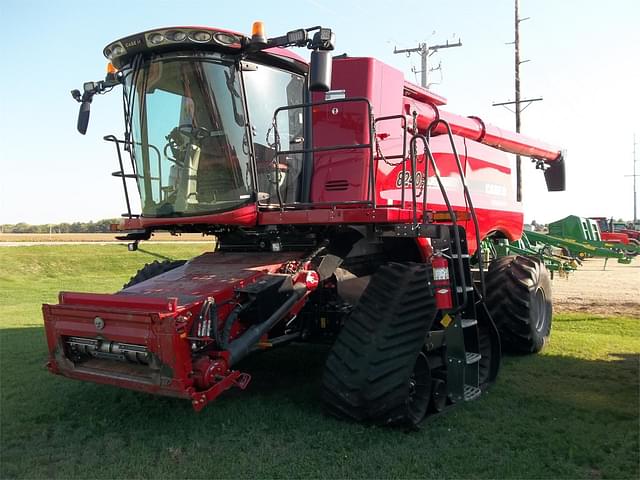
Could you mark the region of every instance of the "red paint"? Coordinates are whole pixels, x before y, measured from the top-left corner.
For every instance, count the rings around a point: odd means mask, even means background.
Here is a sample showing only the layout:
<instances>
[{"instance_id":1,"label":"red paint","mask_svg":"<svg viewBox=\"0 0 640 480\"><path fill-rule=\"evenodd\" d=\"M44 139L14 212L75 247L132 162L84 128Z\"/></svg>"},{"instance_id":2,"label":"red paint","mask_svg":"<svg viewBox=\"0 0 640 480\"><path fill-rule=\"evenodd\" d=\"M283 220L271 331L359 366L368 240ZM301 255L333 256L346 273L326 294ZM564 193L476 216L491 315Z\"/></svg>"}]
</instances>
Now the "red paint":
<instances>
[{"instance_id":1,"label":"red paint","mask_svg":"<svg viewBox=\"0 0 640 480\"><path fill-rule=\"evenodd\" d=\"M45 328L50 353L48 367L51 372L73 378L158 394L192 399L195 409L199 410L208 402L237 382L242 373L228 369L225 357L192 356L189 338L193 323L197 319L203 302L206 298L213 297L219 305L220 330L233 305L223 303L231 299L236 288L249 284L270 273L278 272L283 263L297 256L290 253L244 253L240 254L206 253L175 269L114 294L89 294L65 292L60 294L60 305L43 305ZM108 371L95 360L75 365L61 356L63 340L68 337L99 338L105 341L142 346L155 355L164 367L161 372L170 372L164 377L147 369L134 367L124 362L112 362ZM317 287L317 273L305 270L301 280L310 289ZM241 334L247 326L239 323L232 335L232 339ZM300 310L306 301L304 296L295 306L296 311ZM97 316L103 321L103 327L98 329L95 322ZM246 380L240 387L246 387Z\"/></svg>"},{"instance_id":2,"label":"red paint","mask_svg":"<svg viewBox=\"0 0 640 480\"><path fill-rule=\"evenodd\" d=\"M103 306L139 309L147 311L158 311L175 312L177 308L177 298L157 298L145 296L123 296L115 297L109 294L100 294L69 292L59 292L59 303L62 305L82 305Z\"/></svg>"},{"instance_id":3,"label":"red paint","mask_svg":"<svg viewBox=\"0 0 640 480\"><path fill-rule=\"evenodd\" d=\"M601 232L601 237L602 241L606 241L610 242L617 243L629 244L629 236L623 233Z\"/></svg>"},{"instance_id":4,"label":"red paint","mask_svg":"<svg viewBox=\"0 0 640 480\"><path fill-rule=\"evenodd\" d=\"M521 134L502 129L493 125L486 123L478 117L466 117L438 109L435 104L417 102L407 97L405 101L405 113L410 116L415 112L417 113L417 124L420 132L424 134L435 120L440 119L447 121L450 125L453 134L482 143L489 146L509 153L522 155L541 159L548 163L561 159L561 152L559 148ZM434 130L436 134L447 134L446 127L442 124L438 124Z\"/></svg>"},{"instance_id":5,"label":"red paint","mask_svg":"<svg viewBox=\"0 0 640 480\"><path fill-rule=\"evenodd\" d=\"M255 204L249 204L231 211L207 215L184 217L161 218L147 217L132 218L123 220L122 226L124 230L137 230L145 228L150 228L163 226L201 224L214 225L225 225L252 226L256 224L257 214L257 208Z\"/></svg>"},{"instance_id":6,"label":"red paint","mask_svg":"<svg viewBox=\"0 0 640 480\"><path fill-rule=\"evenodd\" d=\"M310 291L314 290L318 287L319 283L319 276L317 272L308 270L301 270L298 274L294 279L295 283L299 283L304 284L305 288Z\"/></svg>"}]
</instances>

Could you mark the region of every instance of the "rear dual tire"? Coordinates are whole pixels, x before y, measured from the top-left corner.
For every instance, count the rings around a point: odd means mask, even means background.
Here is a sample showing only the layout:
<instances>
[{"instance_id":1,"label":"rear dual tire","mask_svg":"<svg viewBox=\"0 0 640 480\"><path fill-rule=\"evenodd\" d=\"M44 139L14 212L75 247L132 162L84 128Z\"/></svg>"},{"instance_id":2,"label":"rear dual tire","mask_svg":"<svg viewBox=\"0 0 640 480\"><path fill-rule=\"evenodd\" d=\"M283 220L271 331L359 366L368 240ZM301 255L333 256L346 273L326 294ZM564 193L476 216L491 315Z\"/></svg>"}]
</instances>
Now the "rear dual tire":
<instances>
[{"instance_id":1,"label":"rear dual tire","mask_svg":"<svg viewBox=\"0 0 640 480\"><path fill-rule=\"evenodd\" d=\"M527 354L541 351L549 339L552 320L552 300L550 276L542 261L534 257L516 255L497 258L490 265L486 277L486 303L492 317L500 333L503 349L513 353Z\"/></svg>"}]
</instances>

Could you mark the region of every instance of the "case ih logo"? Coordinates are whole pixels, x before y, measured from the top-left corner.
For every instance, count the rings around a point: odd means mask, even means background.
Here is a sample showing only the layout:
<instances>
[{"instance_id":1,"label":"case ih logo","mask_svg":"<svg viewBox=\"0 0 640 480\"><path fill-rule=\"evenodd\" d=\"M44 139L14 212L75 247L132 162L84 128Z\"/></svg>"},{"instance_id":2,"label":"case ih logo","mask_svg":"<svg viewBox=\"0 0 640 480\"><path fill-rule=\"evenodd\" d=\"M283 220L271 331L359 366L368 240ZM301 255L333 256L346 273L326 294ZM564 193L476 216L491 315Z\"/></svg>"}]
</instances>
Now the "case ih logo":
<instances>
[{"instance_id":1,"label":"case ih logo","mask_svg":"<svg viewBox=\"0 0 640 480\"><path fill-rule=\"evenodd\" d=\"M136 38L136 39L125 41L123 42L125 47L125 48L129 48L134 47L142 43L142 41L140 38Z\"/></svg>"}]
</instances>

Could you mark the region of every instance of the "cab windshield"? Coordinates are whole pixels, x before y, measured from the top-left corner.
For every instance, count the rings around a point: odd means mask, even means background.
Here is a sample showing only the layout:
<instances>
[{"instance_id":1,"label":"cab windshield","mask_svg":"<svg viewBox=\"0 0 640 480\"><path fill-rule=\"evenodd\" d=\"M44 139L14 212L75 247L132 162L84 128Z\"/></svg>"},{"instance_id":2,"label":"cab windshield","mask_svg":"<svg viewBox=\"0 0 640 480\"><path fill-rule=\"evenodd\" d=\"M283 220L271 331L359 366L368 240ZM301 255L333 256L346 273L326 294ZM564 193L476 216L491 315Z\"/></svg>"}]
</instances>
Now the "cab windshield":
<instances>
[{"instance_id":1,"label":"cab windshield","mask_svg":"<svg viewBox=\"0 0 640 480\"><path fill-rule=\"evenodd\" d=\"M230 210L250 201L254 190L250 165L250 140L244 113L240 76L235 64L219 55L210 55L194 57L173 55L155 58L132 70L126 77L125 98L136 177L141 199L142 215L148 217L167 217L200 215Z\"/></svg>"}]
</instances>

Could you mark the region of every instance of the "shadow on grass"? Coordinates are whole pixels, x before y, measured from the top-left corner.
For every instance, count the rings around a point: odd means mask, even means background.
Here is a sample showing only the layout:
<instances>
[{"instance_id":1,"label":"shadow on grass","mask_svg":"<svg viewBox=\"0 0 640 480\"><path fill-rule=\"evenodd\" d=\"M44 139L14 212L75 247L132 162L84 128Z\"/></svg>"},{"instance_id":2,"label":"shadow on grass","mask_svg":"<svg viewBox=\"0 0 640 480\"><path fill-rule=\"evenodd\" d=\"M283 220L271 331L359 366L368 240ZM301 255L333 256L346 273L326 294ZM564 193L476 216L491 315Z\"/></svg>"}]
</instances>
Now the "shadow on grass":
<instances>
[{"instance_id":1,"label":"shadow on grass","mask_svg":"<svg viewBox=\"0 0 640 480\"><path fill-rule=\"evenodd\" d=\"M137 251L138 252L154 257L164 260L174 260L174 258L169 256L163 255L162 254L145 249L138 246ZM119 244L122 246L128 249L128 245L126 244Z\"/></svg>"},{"instance_id":2,"label":"shadow on grass","mask_svg":"<svg viewBox=\"0 0 640 480\"><path fill-rule=\"evenodd\" d=\"M483 398L426 423L421 431L412 434L336 421L323 415L319 395L326 346L291 346L254 355L238 366L254 377L247 391L231 390L197 414L187 402L52 376L45 370L46 344L41 328L0 329L2 382L1 477L73 477L88 474L99 477L143 476L184 477L362 477L415 477L420 476L538 478L614 477L638 478L638 354L610 354L610 361L543 355L521 358L507 357L496 385Z\"/></svg>"}]
</instances>

